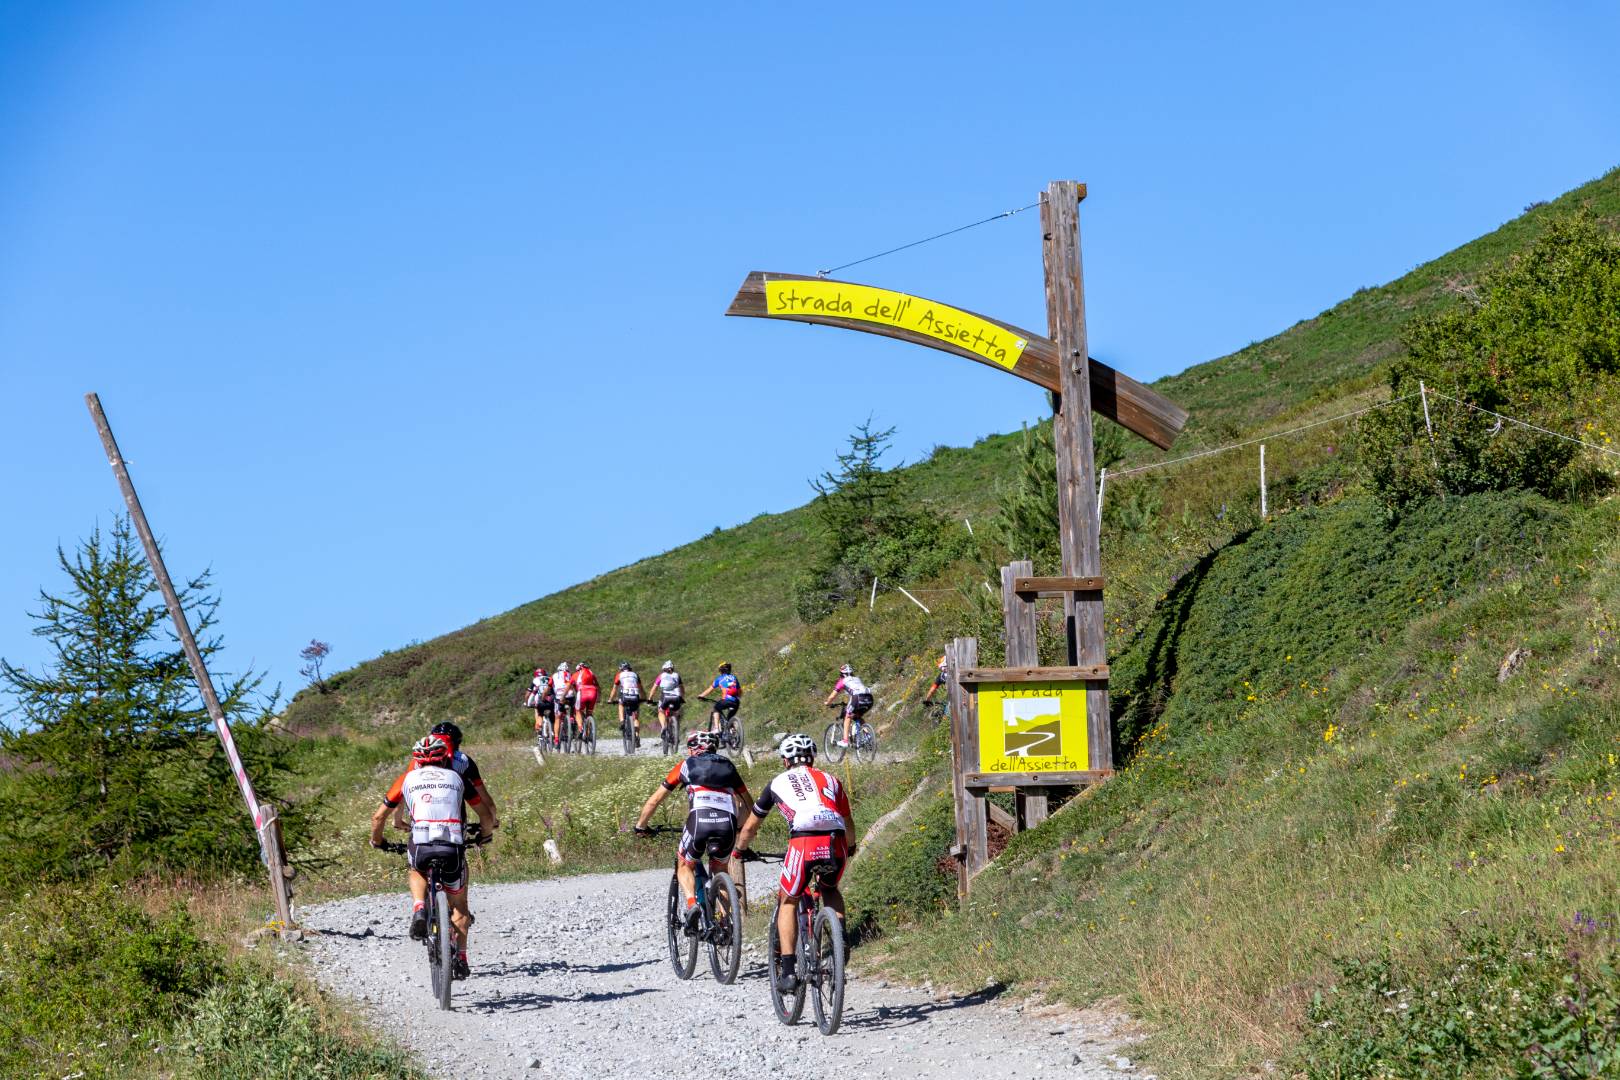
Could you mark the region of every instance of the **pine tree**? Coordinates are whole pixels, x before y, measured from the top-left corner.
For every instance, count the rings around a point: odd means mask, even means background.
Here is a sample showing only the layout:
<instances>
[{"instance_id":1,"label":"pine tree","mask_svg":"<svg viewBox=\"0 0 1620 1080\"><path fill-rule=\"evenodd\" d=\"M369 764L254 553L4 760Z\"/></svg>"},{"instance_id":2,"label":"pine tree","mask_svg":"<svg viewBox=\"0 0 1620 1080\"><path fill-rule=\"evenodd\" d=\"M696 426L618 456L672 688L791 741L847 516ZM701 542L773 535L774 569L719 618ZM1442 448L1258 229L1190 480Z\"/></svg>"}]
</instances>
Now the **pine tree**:
<instances>
[{"instance_id":1,"label":"pine tree","mask_svg":"<svg viewBox=\"0 0 1620 1080\"><path fill-rule=\"evenodd\" d=\"M52 659L38 672L0 660L0 680L16 703L0 741L11 774L0 786L0 866L55 877L79 875L115 866L134 873L164 867L208 871L256 864L258 846L232 774L205 710L128 518L121 518L104 534L97 528L71 557L59 547L58 561L70 584L60 596L41 589L34 633L48 643ZM271 701L260 698L262 676L250 672L221 681L218 694L261 799L267 798L285 764L285 749L266 729ZM186 583L181 595L205 659L218 654L222 640L213 633L218 607L206 573Z\"/></svg>"}]
</instances>

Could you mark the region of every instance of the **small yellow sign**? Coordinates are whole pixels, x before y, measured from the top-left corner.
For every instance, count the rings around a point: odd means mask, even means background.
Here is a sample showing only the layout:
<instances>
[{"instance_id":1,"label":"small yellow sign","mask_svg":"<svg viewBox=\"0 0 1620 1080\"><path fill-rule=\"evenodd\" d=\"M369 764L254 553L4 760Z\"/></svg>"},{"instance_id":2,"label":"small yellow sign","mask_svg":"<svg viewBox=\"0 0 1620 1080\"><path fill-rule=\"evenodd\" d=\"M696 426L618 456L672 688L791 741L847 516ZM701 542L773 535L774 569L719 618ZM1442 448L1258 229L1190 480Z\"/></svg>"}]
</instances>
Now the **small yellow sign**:
<instances>
[{"instance_id":1,"label":"small yellow sign","mask_svg":"<svg viewBox=\"0 0 1620 1080\"><path fill-rule=\"evenodd\" d=\"M816 280L767 280L765 284L767 315L777 317L816 315L889 325L939 340L1012 370L1029 343L1002 327L959 309L910 295L862 285Z\"/></svg>"},{"instance_id":2,"label":"small yellow sign","mask_svg":"<svg viewBox=\"0 0 1620 1080\"><path fill-rule=\"evenodd\" d=\"M988 683L978 686L979 771L989 773L1084 771L1089 768L1089 747L1085 682L1052 682L1048 683Z\"/></svg>"}]
</instances>

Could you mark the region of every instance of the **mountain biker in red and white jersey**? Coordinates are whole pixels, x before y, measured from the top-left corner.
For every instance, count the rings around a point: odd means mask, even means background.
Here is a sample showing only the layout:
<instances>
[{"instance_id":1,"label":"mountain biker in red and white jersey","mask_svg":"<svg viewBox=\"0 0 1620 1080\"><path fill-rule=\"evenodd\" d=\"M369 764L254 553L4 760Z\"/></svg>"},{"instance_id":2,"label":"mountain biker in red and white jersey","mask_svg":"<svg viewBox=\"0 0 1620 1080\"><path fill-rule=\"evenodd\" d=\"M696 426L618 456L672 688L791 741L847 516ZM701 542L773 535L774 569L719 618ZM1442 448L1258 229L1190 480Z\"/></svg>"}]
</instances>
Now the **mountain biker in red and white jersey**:
<instances>
[{"instance_id":1,"label":"mountain biker in red and white jersey","mask_svg":"<svg viewBox=\"0 0 1620 1080\"><path fill-rule=\"evenodd\" d=\"M672 661L666 660L662 665L661 670L654 683L656 693L661 738L670 725L678 724L679 713L684 703L684 688L681 678Z\"/></svg>"},{"instance_id":2,"label":"mountain biker in red and white jersey","mask_svg":"<svg viewBox=\"0 0 1620 1080\"><path fill-rule=\"evenodd\" d=\"M853 820L848 794L836 777L813 767L816 749L808 735L795 733L783 739L778 749L786 769L768 784L735 839L738 854L747 853L750 844L773 808L780 810L789 825L790 837L780 880L777 919L780 967L772 974L780 991L791 992L795 989L794 961L799 900L809 885L807 867L818 862L836 864L832 872L822 877L822 900L842 921L845 907L838 885L854 848L852 844Z\"/></svg>"},{"instance_id":3,"label":"mountain biker in red and white jersey","mask_svg":"<svg viewBox=\"0 0 1620 1080\"><path fill-rule=\"evenodd\" d=\"M639 723L639 711L642 694L640 678L628 660L620 664L609 694L609 703L617 701L619 708L619 716L621 731L627 714L632 724L635 748L640 746Z\"/></svg>"},{"instance_id":4,"label":"mountain biker in red and white jersey","mask_svg":"<svg viewBox=\"0 0 1620 1080\"><path fill-rule=\"evenodd\" d=\"M487 830L481 796L452 766L453 750L449 735L430 734L414 744L411 766L394 781L372 818L371 845L383 847L385 826L398 807L404 806L410 818L407 861L413 909L409 925L410 936L418 941L425 937L428 918L426 910L427 879L416 867L434 861L453 864L458 871L445 877L443 885L451 910L452 933L457 949L452 975L461 980L469 974L467 947L471 917L468 905L466 859L466 805L471 804L479 812L479 826Z\"/></svg>"},{"instance_id":5,"label":"mountain biker in red and white jersey","mask_svg":"<svg viewBox=\"0 0 1620 1080\"><path fill-rule=\"evenodd\" d=\"M562 660L552 677L555 715L554 732L554 746L560 746L573 713L575 701L572 683L573 678L570 663Z\"/></svg>"},{"instance_id":6,"label":"mountain biker in red and white jersey","mask_svg":"<svg viewBox=\"0 0 1620 1080\"><path fill-rule=\"evenodd\" d=\"M730 663L721 663L718 668L718 672L710 687L698 695L699 700L708 700L709 694L717 691L719 695L712 710L708 730L719 733L722 718L729 719L736 714L740 706L740 681L733 675Z\"/></svg>"},{"instance_id":7,"label":"mountain biker in red and white jersey","mask_svg":"<svg viewBox=\"0 0 1620 1080\"><path fill-rule=\"evenodd\" d=\"M837 745L848 748L853 720L864 716L873 706L873 696L862 680L855 676L852 666L846 663L840 669L840 678L823 704L831 706L839 693L847 693L848 699L843 712L843 737Z\"/></svg>"},{"instance_id":8,"label":"mountain biker in red and white jersey","mask_svg":"<svg viewBox=\"0 0 1620 1080\"><path fill-rule=\"evenodd\" d=\"M947 657L942 654L938 661L937 668L937 673L932 683L922 699L922 703L926 705L930 702L936 691L944 687L947 681Z\"/></svg>"},{"instance_id":9,"label":"mountain biker in red and white jersey","mask_svg":"<svg viewBox=\"0 0 1620 1080\"><path fill-rule=\"evenodd\" d=\"M634 828L638 834L650 834L647 823L666 796L681 786L687 789L689 812L677 850L677 875L685 900L685 916L688 926L697 915L695 896L697 860L707 852L713 870L720 871L732 852L737 835L737 824L741 808L750 804L751 794L732 761L717 753L718 737L709 731L694 731L687 736L688 756L673 767L645 802Z\"/></svg>"},{"instance_id":10,"label":"mountain biker in red and white jersey","mask_svg":"<svg viewBox=\"0 0 1620 1080\"><path fill-rule=\"evenodd\" d=\"M576 697L576 726L583 731L585 718L594 718L594 710L599 694L599 686L596 676L586 660L579 661L574 674L573 685Z\"/></svg>"}]
</instances>

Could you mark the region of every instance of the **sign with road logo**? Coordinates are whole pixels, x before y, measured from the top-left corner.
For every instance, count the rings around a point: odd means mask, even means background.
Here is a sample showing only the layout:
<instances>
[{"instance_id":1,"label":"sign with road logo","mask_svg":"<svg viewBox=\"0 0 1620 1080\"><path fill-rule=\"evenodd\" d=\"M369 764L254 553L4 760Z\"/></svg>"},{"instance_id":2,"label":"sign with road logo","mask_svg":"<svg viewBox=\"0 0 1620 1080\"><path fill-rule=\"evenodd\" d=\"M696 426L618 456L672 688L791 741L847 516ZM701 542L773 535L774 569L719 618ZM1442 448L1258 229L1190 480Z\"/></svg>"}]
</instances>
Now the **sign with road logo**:
<instances>
[{"instance_id":1,"label":"sign with road logo","mask_svg":"<svg viewBox=\"0 0 1620 1080\"><path fill-rule=\"evenodd\" d=\"M1013 773L1082 771L1089 768L1089 753L1085 682L1007 683L984 683L978 687L979 771L986 773Z\"/></svg>"}]
</instances>

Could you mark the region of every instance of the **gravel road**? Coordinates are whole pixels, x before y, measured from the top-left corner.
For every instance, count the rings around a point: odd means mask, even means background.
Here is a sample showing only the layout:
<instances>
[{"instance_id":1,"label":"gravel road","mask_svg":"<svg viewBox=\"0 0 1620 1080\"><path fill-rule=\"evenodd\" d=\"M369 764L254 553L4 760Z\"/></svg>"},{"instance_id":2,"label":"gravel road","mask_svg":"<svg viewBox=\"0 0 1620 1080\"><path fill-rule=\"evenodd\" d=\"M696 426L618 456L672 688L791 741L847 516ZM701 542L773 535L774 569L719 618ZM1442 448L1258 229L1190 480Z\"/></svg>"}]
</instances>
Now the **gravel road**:
<instances>
[{"instance_id":1,"label":"gravel road","mask_svg":"<svg viewBox=\"0 0 1620 1080\"><path fill-rule=\"evenodd\" d=\"M456 985L455 1010L441 1013L431 999L423 947L406 937L406 894L364 896L317 906L304 912L314 973L328 989L360 1003L374 1023L410 1048L436 1076L553 1077L630 1080L696 1070L710 1077L760 1080L775 1075L927 1076L933 1080L1067 1076L1084 1079L1142 1074L1116 1055L1127 1053L1103 1023L1079 1015L995 998L990 992L938 1001L925 989L893 987L859 972L857 951L841 1031L827 1038L817 1031L807 1002L806 1019L792 1029L778 1023L770 1006L762 956L751 947L735 985L715 984L702 954L695 978L680 983L669 966L661 920L646 913L661 911L669 871L650 871L473 887L472 978ZM768 917L768 902L752 906L751 923ZM755 881L768 888L775 876L761 873Z\"/></svg>"}]
</instances>

